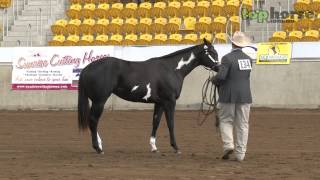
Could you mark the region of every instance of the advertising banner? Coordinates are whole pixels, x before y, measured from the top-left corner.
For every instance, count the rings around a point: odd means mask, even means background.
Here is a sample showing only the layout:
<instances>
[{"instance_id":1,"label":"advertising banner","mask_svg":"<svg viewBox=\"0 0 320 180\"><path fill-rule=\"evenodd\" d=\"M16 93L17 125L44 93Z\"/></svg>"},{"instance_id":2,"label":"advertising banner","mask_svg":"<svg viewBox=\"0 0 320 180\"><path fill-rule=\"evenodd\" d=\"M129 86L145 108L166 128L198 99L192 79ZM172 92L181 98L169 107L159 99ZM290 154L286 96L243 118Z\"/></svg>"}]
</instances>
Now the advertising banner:
<instances>
[{"instance_id":1,"label":"advertising banner","mask_svg":"<svg viewBox=\"0 0 320 180\"><path fill-rule=\"evenodd\" d=\"M269 43L260 43L258 46L257 59L256 63L259 64L290 64L291 56L292 43L282 42L271 42Z\"/></svg>"},{"instance_id":2,"label":"advertising banner","mask_svg":"<svg viewBox=\"0 0 320 180\"><path fill-rule=\"evenodd\" d=\"M77 89L77 87L80 71L90 63L103 57L112 56L114 52L112 46L102 47L89 47L40 47L34 48L30 47L20 48L18 52L13 55L13 60L12 65L13 69L12 74L12 90L50 90L73 89Z\"/></svg>"}]
</instances>

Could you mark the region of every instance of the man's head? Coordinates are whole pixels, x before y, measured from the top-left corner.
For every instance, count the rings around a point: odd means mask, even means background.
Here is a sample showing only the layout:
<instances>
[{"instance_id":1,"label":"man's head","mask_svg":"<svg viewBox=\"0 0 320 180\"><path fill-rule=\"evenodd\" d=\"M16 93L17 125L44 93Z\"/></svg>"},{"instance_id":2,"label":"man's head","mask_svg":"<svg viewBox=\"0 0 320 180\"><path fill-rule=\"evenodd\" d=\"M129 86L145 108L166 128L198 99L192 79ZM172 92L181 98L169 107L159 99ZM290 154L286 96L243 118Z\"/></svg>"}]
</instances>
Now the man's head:
<instances>
[{"instance_id":1,"label":"man's head","mask_svg":"<svg viewBox=\"0 0 320 180\"><path fill-rule=\"evenodd\" d=\"M251 39L242 32L238 31L236 31L233 36L231 40L232 44L232 47L235 48L242 48L251 44Z\"/></svg>"}]
</instances>

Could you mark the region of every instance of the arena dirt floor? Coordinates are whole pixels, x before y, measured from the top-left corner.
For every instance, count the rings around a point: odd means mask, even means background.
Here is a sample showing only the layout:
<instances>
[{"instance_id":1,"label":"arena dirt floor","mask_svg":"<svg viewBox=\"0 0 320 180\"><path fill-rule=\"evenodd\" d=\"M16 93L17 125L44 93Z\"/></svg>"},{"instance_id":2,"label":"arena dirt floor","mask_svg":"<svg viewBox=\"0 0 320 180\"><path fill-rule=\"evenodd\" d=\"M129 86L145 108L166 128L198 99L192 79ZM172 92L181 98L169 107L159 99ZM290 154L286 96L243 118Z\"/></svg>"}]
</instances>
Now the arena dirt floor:
<instances>
[{"instance_id":1,"label":"arena dirt floor","mask_svg":"<svg viewBox=\"0 0 320 180\"><path fill-rule=\"evenodd\" d=\"M135 179L139 180L156 179L176 179L180 180L197 179L293 179L320 179L320 110L292 110L252 109L250 121L250 131L247 156L245 162L227 161L221 160L221 143L214 127L212 117L201 126L197 126L198 111L176 111L176 134L177 142L183 154L174 154L172 149L169 145L169 138L165 120L163 118L159 128L157 143L160 153L151 153L148 142L151 131L151 111L105 111L99 126L99 132L103 140L105 155L97 155L91 147L89 132L80 133L77 128L76 111L0 111L0 180L13 179L30 179L34 180L53 179L59 180L68 179L80 180L95 179Z\"/></svg>"}]
</instances>

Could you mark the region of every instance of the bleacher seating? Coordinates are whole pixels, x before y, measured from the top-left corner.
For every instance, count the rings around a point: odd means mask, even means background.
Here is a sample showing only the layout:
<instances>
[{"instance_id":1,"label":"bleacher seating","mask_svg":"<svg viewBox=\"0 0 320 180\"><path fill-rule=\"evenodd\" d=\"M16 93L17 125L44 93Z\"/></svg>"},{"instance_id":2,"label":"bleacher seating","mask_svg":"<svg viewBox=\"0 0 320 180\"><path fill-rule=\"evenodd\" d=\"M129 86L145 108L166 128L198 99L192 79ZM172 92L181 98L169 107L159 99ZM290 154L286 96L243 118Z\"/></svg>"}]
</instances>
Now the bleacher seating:
<instances>
[{"instance_id":1,"label":"bleacher seating","mask_svg":"<svg viewBox=\"0 0 320 180\"><path fill-rule=\"evenodd\" d=\"M230 30L227 33L231 34L240 28L239 8L241 3L248 8L252 8L253 0L197 0L171 1L161 0L154 3L148 2L143 2L139 4L132 2L124 4L117 0L69 0L70 5L66 12L68 19L59 19L51 27L53 38L48 43L53 46L58 45L147 45L154 44L158 45L167 44L195 44L201 42L205 36L209 41L214 39L219 43L226 43L228 40L226 29ZM66 37L63 40L62 36Z\"/></svg>"},{"instance_id":2,"label":"bleacher seating","mask_svg":"<svg viewBox=\"0 0 320 180\"><path fill-rule=\"evenodd\" d=\"M12 2L11 1L13 0L1 0L0 3L0 8L9 8L10 7Z\"/></svg>"},{"instance_id":3,"label":"bleacher seating","mask_svg":"<svg viewBox=\"0 0 320 180\"><path fill-rule=\"evenodd\" d=\"M274 32L272 36L269 39L269 41L274 42L285 41L289 42L306 41L319 41L320 21L320 0L297 0L294 4L294 11L300 14L293 14L288 17L282 24L282 31Z\"/></svg>"}]
</instances>

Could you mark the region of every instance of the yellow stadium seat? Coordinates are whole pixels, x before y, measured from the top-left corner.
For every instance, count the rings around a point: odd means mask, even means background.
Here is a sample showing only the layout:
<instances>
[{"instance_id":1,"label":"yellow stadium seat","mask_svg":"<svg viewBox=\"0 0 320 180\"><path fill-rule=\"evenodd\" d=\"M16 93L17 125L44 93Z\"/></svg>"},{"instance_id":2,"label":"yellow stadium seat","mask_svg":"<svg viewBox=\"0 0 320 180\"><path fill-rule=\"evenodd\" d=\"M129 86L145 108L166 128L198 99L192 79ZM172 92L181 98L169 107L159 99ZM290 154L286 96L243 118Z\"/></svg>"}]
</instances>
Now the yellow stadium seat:
<instances>
[{"instance_id":1,"label":"yellow stadium seat","mask_svg":"<svg viewBox=\"0 0 320 180\"><path fill-rule=\"evenodd\" d=\"M291 42L296 42L301 41L303 35L302 31L291 31L286 39L286 41Z\"/></svg>"},{"instance_id":2,"label":"yellow stadium seat","mask_svg":"<svg viewBox=\"0 0 320 180\"><path fill-rule=\"evenodd\" d=\"M239 13L240 1L238 0L228 0L226 5L224 9L225 9L226 14L230 16L238 15Z\"/></svg>"},{"instance_id":3,"label":"yellow stadium seat","mask_svg":"<svg viewBox=\"0 0 320 180\"><path fill-rule=\"evenodd\" d=\"M239 31L240 29L240 17L238 16L233 16L229 18L230 22L230 26L229 30L231 33L232 35L233 33L234 32Z\"/></svg>"},{"instance_id":4,"label":"yellow stadium seat","mask_svg":"<svg viewBox=\"0 0 320 180\"><path fill-rule=\"evenodd\" d=\"M56 35L52 37L54 38L50 41L48 43L49 46L62 46L65 40L65 36L60 34L61 35Z\"/></svg>"},{"instance_id":5,"label":"yellow stadium seat","mask_svg":"<svg viewBox=\"0 0 320 180\"><path fill-rule=\"evenodd\" d=\"M137 19L133 17L129 18L126 19L124 24L122 25L121 30L124 33L135 33L136 31L136 27L138 23L138 19Z\"/></svg>"},{"instance_id":6,"label":"yellow stadium seat","mask_svg":"<svg viewBox=\"0 0 320 180\"><path fill-rule=\"evenodd\" d=\"M286 32L284 31L276 31L276 33L275 31L270 39L269 37L269 42L285 42L286 40Z\"/></svg>"},{"instance_id":7,"label":"yellow stadium seat","mask_svg":"<svg viewBox=\"0 0 320 180\"><path fill-rule=\"evenodd\" d=\"M93 35L83 35L79 41L78 44L80 46L88 46L93 45L94 39Z\"/></svg>"},{"instance_id":8,"label":"yellow stadium seat","mask_svg":"<svg viewBox=\"0 0 320 180\"><path fill-rule=\"evenodd\" d=\"M294 7L295 11L299 11L297 12L301 11L303 12L308 11L310 3L310 0L298 0L294 3Z\"/></svg>"},{"instance_id":9,"label":"yellow stadium seat","mask_svg":"<svg viewBox=\"0 0 320 180\"><path fill-rule=\"evenodd\" d=\"M109 20L107 19L98 19L93 28L95 33L101 35L101 34L105 34L107 33L107 29L109 22Z\"/></svg>"},{"instance_id":10,"label":"yellow stadium seat","mask_svg":"<svg viewBox=\"0 0 320 180\"><path fill-rule=\"evenodd\" d=\"M65 45L63 46L76 46L79 41L80 37L77 35L70 35L67 37L67 41L66 39L63 44Z\"/></svg>"},{"instance_id":11,"label":"yellow stadium seat","mask_svg":"<svg viewBox=\"0 0 320 180\"><path fill-rule=\"evenodd\" d=\"M200 43L198 44L203 43L203 39L206 39L207 41L212 42L213 38L213 35L210 33L206 33L208 32L204 33L201 33L199 36L199 40L198 38L197 43Z\"/></svg>"},{"instance_id":12,"label":"yellow stadium seat","mask_svg":"<svg viewBox=\"0 0 320 180\"><path fill-rule=\"evenodd\" d=\"M85 4L81 10L80 13L82 18L92 18L94 17L95 5L96 4L90 3L86 4Z\"/></svg>"},{"instance_id":13,"label":"yellow stadium seat","mask_svg":"<svg viewBox=\"0 0 320 180\"><path fill-rule=\"evenodd\" d=\"M183 39L182 34L176 33L172 34L170 34L168 40L167 38L166 44L180 44L180 43L182 40Z\"/></svg>"},{"instance_id":14,"label":"yellow stadium seat","mask_svg":"<svg viewBox=\"0 0 320 180\"><path fill-rule=\"evenodd\" d=\"M189 17L193 15L193 11L195 7L195 5L196 5L194 1L190 0L186 0L188 1L184 1L182 4L182 5L179 10L179 13L181 17Z\"/></svg>"},{"instance_id":15,"label":"yellow stadium seat","mask_svg":"<svg viewBox=\"0 0 320 180\"><path fill-rule=\"evenodd\" d=\"M215 35L215 39L214 43L222 44L227 43L228 39L228 37L226 33L218 33Z\"/></svg>"},{"instance_id":16,"label":"yellow stadium seat","mask_svg":"<svg viewBox=\"0 0 320 180\"><path fill-rule=\"evenodd\" d=\"M251 0L242 0L242 8L246 8L248 11L252 11L253 5L253 1Z\"/></svg>"},{"instance_id":17,"label":"yellow stadium seat","mask_svg":"<svg viewBox=\"0 0 320 180\"><path fill-rule=\"evenodd\" d=\"M69 23L64 19L60 19L58 20L52 25L51 26L52 33L55 35L61 34L65 34L66 30L66 25Z\"/></svg>"},{"instance_id":18,"label":"yellow stadium seat","mask_svg":"<svg viewBox=\"0 0 320 180\"><path fill-rule=\"evenodd\" d=\"M133 2L128 3L126 4L124 9L122 10L121 14L123 18L128 18L137 16L136 15L136 11L138 8L138 4Z\"/></svg>"},{"instance_id":19,"label":"yellow stadium seat","mask_svg":"<svg viewBox=\"0 0 320 180\"><path fill-rule=\"evenodd\" d=\"M102 35L97 35L93 43L93 45L99 45L100 46L107 45L108 37L107 35L101 34Z\"/></svg>"},{"instance_id":20,"label":"yellow stadium seat","mask_svg":"<svg viewBox=\"0 0 320 180\"><path fill-rule=\"evenodd\" d=\"M136 27L137 33L149 33L150 31L151 26L152 22L152 19L148 17L144 17L143 19L142 17Z\"/></svg>"},{"instance_id":21,"label":"yellow stadium seat","mask_svg":"<svg viewBox=\"0 0 320 180\"><path fill-rule=\"evenodd\" d=\"M215 0L214 2L213 0L211 7L209 8L210 14L213 14L215 16L225 15L224 14L225 1L223 0Z\"/></svg>"},{"instance_id":22,"label":"yellow stadium seat","mask_svg":"<svg viewBox=\"0 0 320 180\"><path fill-rule=\"evenodd\" d=\"M178 1L170 1L168 4L167 9L166 7L165 12L166 16L171 17L175 17L179 15L179 11L181 6L181 3Z\"/></svg>"},{"instance_id":23,"label":"yellow stadium seat","mask_svg":"<svg viewBox=\"0 0 320 180\"><path fill-rule=\"evenodd\" d=\"M195 26L197 22L196 18L194 17L188 16L190 17L185 17L183 20L184 30L189 31L193 31L195 30Z\"/></svg>"},{"instance_id":24,"label":"yellow stadium seat","mask_svg":"<svg viewBox=\"0 0 320 180\"><path fill-rule=\"evenodd\" d=\"M309 28L310 30L311 24L313 21L311 19L304 17L303 18L298 20L295 24L296 31L297 30L302 31L304 32L308 30Z\"/></svg>"},{"instance_id":25,"label":"yellow stadium seat","mask_svg":"<svg viewBox=\"0 0 320 180\"><path fill-rule=\"evenodd\" d=\"M113 34L113 36L112 34L110 38L108 42L107 40L107 44L110 45L121 45L122 39L123 41L123 36L120 34Z\"/></svg>"},{"instance_id":26,"label":"yellow stadium seat","mask_svg":"<svg viewBox=\"0 0 320 180\"><path fill-rule=\"evenodd\" d=\"M114 3L112 4L110 9L108 11L108 15L112 16L113 18L120 17L121 17L121 11L122 11L124 6L123 3L117 2L119 3Z\"/></svg>"},{"instance_id":27,"label":"yellow stadium seat","mask_svg":"<svg viewBox=\"0 0 320 180\"><path fill-rule=\"evenodd\" d=\"M79 27L80 29L80 33L88 35L88 34L92 34L94 33L94 29L95 21L94 19L84 19L82 23L82 25L81 23Z\"/></svg>"},{"instance_id":28,"label":"yellow stadium seat","mask_svg":"<svg viewBox=\"0 0 320 180\"><path fill-rule=\"evenodd\" d=\"M207 32L209 31L210 24L211 26L212 21L211 17L200 17L198 22L195 25L195 31L198 32L202 32L200 33Z\"/></svg>"},{"instance_id":29,"label":"yellow stadium seat","mask_svg":"<svg viewBox=\"0 0 320 180\"><path fill-rule=\"evenodd\" d=\"M211 25L210 32L225 32L227 20L227 18L223 16L217 16L219 17L215 17Z\"/></svg>"},{"instance_id":30,"label":"yellow stadium seat","mask_svg":"<svg viewBox=\"0 0 320 180\"><path fill-rule=\"evenodd\" d=\"M93 4L97 1L95 0L83 0L83 3L88 3L86 4L93 3Z\"/></svg>"},{"instance_id":31,"label":"yellow stadium seat","mask_svg":"<svg viewBox=\"0 0 320 180\"><path fill-rule=\"evenodd\" d=\"M311 4L310 3L311 10L317 13L320 13L320 0L313 0Z\"/></svg>"},{"instance_id":32,"label":"yellow stadium seat","mask_svg":"<svg viewBox=\"0 0 320 180\"><path fill-rule=\"evenodd\" d=\"M149 2L142 2L139 6L138 10L137 11L137 16L140 17L150 17L150 11L152 7L152 4Z\"/></svg>"},{"instance_id":33,"label":"yellow stadium seat","mask_svg":"<svg viewBox=\"0 0 320 180\"><path fill-rule=\"evenodd\" d=\"M100 18L104 18L108 17L108 14L107 14L110 7L109 4L105 3L100 3L102 4L99 4L97 8L96 8L94 12L95 16L95 17Z\"/></svg>"},{"instance_id":34,"label":"yellow stadium seat","mask_svg":"<svg viewBox=\"0 0 320 180\"><path fill-rule=\"evenodd\" d=\"M80 34L80 30L79 25L80 27L81 21L78 19L71 19L66 26L67 33L72 34L80 35L78 34Z\"/></svg>"},{"instance_id":35,"label":"yellow stadium seat","mask_svg":"<svg viewBox=\"0 0 320 180\"><path fill-rule=\"evenodd\" d=\"M109 3L109 0L96 0L96 3L99 4L105 3Z\"/></svg>"},{"instance_id":36,"label":"yellow stadium seat","mask_svg":"<svg viewBox=\"0 0 320 180\"><path fill-rule=\"evenodd\" d=\"M152 39L152 35L150 34L141 34L139 37L139 38L136 42L137 45L150 45Z\"/></svg>"},{"instance_id":37,"label":"yellow stadium seat","mask_svg":"<svg viewBox=\"0 0 320 180\"><path fill-rule=\"evenodd\" d=\"M81 4L82 2L82 0L69 0L69 3L72 4Z\"/></svg>"},{"instance_id":38,"label":"yellow stadium seat","mask_svg":"<svg viewBox=\"0 0 320 180\"><path fill-rule=\"evenodd\" d=\"M121 25L122 26L124 22L122 18L113 18L110 23L109 23L107 27L107 31L111 33L120 33L121 29Z\"/></svg>"},{"instance_id":39,"label":"yellow stadium seat","mask_svg":"<svg viewBox=\"0 0 320 180\"><path fill-rule=\"evenodd\" d=\"M179 31L181 24L181 18L177 17L172 17L174 18L169 18L169 22L165 25L165 31L168 33L175 33Z\"/></svg>"},{"instance_id":40,"label":"yellow stadium seat","mask_svg":"<svg viewBox=\"0 0 320 180\"><path fill-rule=\"evenodd\" d=\"M319 13L312 23L311 28L314 30L320 30L320 13Z\"/></svg>"},{"instance_id":41,"label":"yellow stadium seat","mask_svg":"<svg viewBox=\"0 0 320 180\"><path fill-rule=\"evenodd\" d=\"M126 38L121 42L121 44L126 46L135 45L138 38L139 37L135 34L134 34L130 33L132 34L128 34L124 37Z\"/></svg>"},{"instance_id":42,"label":"yellow stadium seat","mask_svg":"<svg viewBox=\"0 0 320 180\"><path fill-rule=\"evenodd\" d=\"M152 8L150 13L151 17L163 17L165 15L164 12L167 6L167 4L165 2L161 1L157 2L156 2Z\"/></svg>"},{"instance_id":43,"label":"yellow stadium seat","mask_svg":"<svg viewBox=\"0 0 320 180\"><path fill-rule=\"evenodd\" d=\"M292 31L297 27L295 27L297 20L298 22L298 16L299 15L295 14L291 16L290 16L283 21L285 22L282 22L282 30L287 32Z\"/></svg>"},{"instance_id":44,"label":"yellow stadium seat","mask_svg":"<svg viewBox=\"0 0 320 180\"><path fill-rule=\"evenodd\" d=\"M194 10L194 15L197 16L207 16L209 15L210 3L208 0L200 0L202 1L198 1L196 6Z\"/></svg>"},{"instance_id":45,"label":"yellow stadium seat","mask_svg":"<svg viewBox=\"0 0 320 180\"><path fill-rule=\"evenodd\" d=\"M183 44L194 44L196 43L198 39L198 35L194 33L190 33L192 34L186 34L183 39L180 43Z\"/></svg>"},{"instance_id":46,"label":"yellow stadium seat","mask_svg":"<svg viewBox=\"0 0 320 180\"><path fill-rule=\"evenodd\" d=\"M305 35L303 36L302 41L319 41L319 31L315 30L308 30L310 31L306 31Z\"/></svg>"},{"instance_id":47,"label":"yellow stadium seat","mask_svg":"<svg viewBox=\"0 0 320 180\"><path fill-rule=\"evenodd\" d=\"M80 12L82 8L81 4L72 4L68 10L66 11L66 15L71 19L79 19L80 17Z\"/></svg>"},{"instance_id":48,"label":"yellow stadium seat","mask_svg":"<svg viewBox=\"0 0 320 180\"><path fill-rule=\"evenodd\" d=\"M161 33L165 32L164 28L167 23L167 18L161 17L157 18L153 21L155 22L151 24L150 29L151 27L151 32L154 33Z\"/></svg>"},{"instance_id":49,"label":"yellow stadium seat","mask_svg":"<svg viewBox=\"0 0 320 180\"><path fill-rule=\"evenodd\" d=\"M150 44L153 45L162 45L166 43L168 37L167 34L159 33L161 34L155 34L155 35Z\"/></svg>"}]
</instances>

